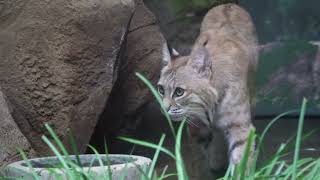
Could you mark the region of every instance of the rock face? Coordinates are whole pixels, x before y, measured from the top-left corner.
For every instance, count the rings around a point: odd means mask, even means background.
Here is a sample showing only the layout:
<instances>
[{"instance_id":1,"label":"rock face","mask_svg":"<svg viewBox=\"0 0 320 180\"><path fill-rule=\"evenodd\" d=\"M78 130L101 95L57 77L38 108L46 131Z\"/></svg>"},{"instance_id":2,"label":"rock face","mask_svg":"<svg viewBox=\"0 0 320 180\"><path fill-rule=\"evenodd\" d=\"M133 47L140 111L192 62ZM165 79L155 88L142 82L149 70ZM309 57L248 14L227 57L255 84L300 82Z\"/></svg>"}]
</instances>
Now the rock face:
<instances>
[{"instance_id":1,"label":"rock face","mask_svg":"<svg viewBox=\"0 0 320 180\"><path fill-rule=\"evenodd\" d=\"M7 102L5 97L0 88L0 121L1 119L0 128L0 140L1 144L0 149L0 167L6 164L7 163L17 160L20 156L17 150L17 146L18 147L31 157L34 153L33 149L32 149L30 144L26 138L20 131L20 130L14 121L13 117L12 119L10 108Z\"/></svg>"},{"instance_id":2,"label":"rock face","mask_svg":"<svg viewBox=\"0 0 320 180\"><path fill-rule=\"evenodd\" d=\"M146 78L151 81L155 86L159 78L162 60L164 55L163 52L167 47L165 39L160 31L159 27L156 23L156 19L152 13L146 8L141 0L135 0L137 8L130 25L127 40L125 59L126 60L121 66L119 79L121 83L120 87L124 101L123 106L125 116L130 116L134 114L142 107L154 99L151 95L149 88L134 74L137 72L141 73Z\"/></svg>"},{"instance_id":3,"label":"rock face","mask_svg":"<svg viewBox=\"0 0 320 180\"><path fill-rule=\"evenodd\" d=\"M180 54L185 55L189 54L194 43L199 34L200 30L201 23L204 15L203 13L197 14L191 5L190 8L182 8L186 5L187 6L193 3L193 2L182 4L184 3L177 3L177 1L167 0L160 0L162 1L154 0L147 0L146 4L156 16L159 20L159 24L164 35L170 45L177 50ZM180 7L175 7L174 3L175 4ZM206 13L207 10L203 12Z\"/></svg>"},{"instance_id":4,"label":"rock face","mask_svg":"<svg viewBox=\"0 0 320 180\"><path fill-rule=\"evenodd\" d=\"M114 142L113 138L119 135L130 135L134 134L141 123L141 112L149 102L150 102L154 99L146 85L136 77L135 73L139 72L142 74L154 84L157 82L161 68L163 48L164 46L166 49L166 41L160 31L158 26L156 24L156 19L152 13L145 7L142 0L135 0L136 9L129 27L124 57L121 63L119 78L112 92L105 111L102 115L97 126L93 137L91 143L96 146L103 145L104 136L105 138L106 136L109 143L109 150L112 152L119 152L127 148L122 146L122 143Z\"/></svg>"},{"instance_id":5,"label":"rock face","mask_svg":"<svg viewBox=\"0 0 320 180\"><path fill-rule=\"evenodd\" d=\"M120 50L124 41L127 28L134 9L134 2L130 0L117 1L113 0L85 0L69 1L61 0L51 1L35 0L31 1L17 0L8 0L0 3L0 85L12 107L12 113L14 120L37 153L45 154L49 152L46 145L41 141L41 135L47 133L43 126L45 122L52 126L63 142L67 142L67 129L70 129L75 136L80 152L84 151L100 115L104 108L112 88L117 78L120 60Z\"/></svg>"}]
</instances>

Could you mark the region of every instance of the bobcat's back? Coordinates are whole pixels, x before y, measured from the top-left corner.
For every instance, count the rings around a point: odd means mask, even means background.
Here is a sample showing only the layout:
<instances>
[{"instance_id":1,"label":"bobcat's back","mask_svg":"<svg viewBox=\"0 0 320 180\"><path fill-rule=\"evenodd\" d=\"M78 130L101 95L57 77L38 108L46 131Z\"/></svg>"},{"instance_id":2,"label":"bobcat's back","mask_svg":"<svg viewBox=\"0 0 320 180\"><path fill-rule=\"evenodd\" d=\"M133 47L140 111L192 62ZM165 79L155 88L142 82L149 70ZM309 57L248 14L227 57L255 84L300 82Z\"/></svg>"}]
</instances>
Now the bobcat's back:
<instances>
[{"instance_id":1,"label":"bobcat's back","mask_svg":"<svg viewBox=\"0 0 320 180\"><path fill-rule=\"evenodd\" d=\"M251 99L251 106L254 106L255 84L255 76L258 60L258 47L255 27L249 14L242 8L235 4L225 4L212 8L205 16L201 26L200 34L194 45L193 49L197 49L198 47L205 46L208 50L214 65L212 70L213 74L212 79L214 86L221 90L226 86L234 84L235 82L242 83L247 86L249 91L248 94Z\"/></svg>"}]
</instances>

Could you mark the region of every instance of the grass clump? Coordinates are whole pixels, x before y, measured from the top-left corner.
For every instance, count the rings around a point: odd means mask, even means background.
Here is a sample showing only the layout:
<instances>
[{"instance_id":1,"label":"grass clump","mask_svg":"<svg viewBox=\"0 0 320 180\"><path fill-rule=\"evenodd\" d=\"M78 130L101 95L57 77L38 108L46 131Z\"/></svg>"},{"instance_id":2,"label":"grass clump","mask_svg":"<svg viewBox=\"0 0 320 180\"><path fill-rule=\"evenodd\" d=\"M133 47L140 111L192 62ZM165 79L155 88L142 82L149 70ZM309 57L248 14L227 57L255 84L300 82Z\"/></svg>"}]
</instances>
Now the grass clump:
<instances>
[{"instance_id":1,"label":"grass clump","mask_svg":"<svg viewBox=\"0 0 320 180\"><path fill-rule=\"evenodd\" d=\"M300 158L301 141L304 139L303 130L304 115L306 110L307 100L304 99L301 106L300 111L299 123L295 140L293 147L291 143L282 144L274 155L269 159L260 165L258 165L258 160L262 150L264 137L274 123L281 118L286 115L297 112L298 111L292 111L281 114L272 120L261 135L257 135L254 131L250 132L244 157L240 164L236 166L230 165L224 176L219 179L224 180L248 180L261 179L284 180L306 179L315 180L320 179L320 158ZM158 144L143 141L126 137L118 137L121 139L128 142L154 149L155 151L150 167L137 167L141 175L140 180L161 180L170 178L181 180L188 180L189 178L181 152L182 133L185 126L185 121L182 121L177 131L175 131L168 115L164 112L175 138L175 150L172 152L163 146L166 137L164 134L161 136ZM82 165L73 137L70 134L70 140L74 154L76 154L76 160L72 160L68 152L49 125L45 125L53 141L52 143L47 136L41 137L59 160L59 164L57 168L50 168L50 171L56 180L66 178L72 180L114 180L110 166L105 166L105 161L109 164L108 153L106 145L105 159L91 146L90 147L96 155L95 161L98 161L100 166L106 168L103 175L98 176L91 170L91 166L85 169ZM156 164L159 158L160 152L172 158L176 163L176 171L172 173L167 172L167 166L160 172L156 172ZM158 101L161 107L163 107L160 96L148 80L144 78L141 74L136 74L140 79L145 82ZM40 179L39 172L36 172L29 161L26 161L29 168L33 170L31 174L24 176L36 180ZM255 140L257 145L256 150L253 154L252 162L249 164L249 154L250 148ZM294 154L292 161L285 160L283 157L287 155L292 146ZM126 179L126 170L124 170L122 176L116 179ZM24 160L28 160L23 151L20 151ZM1 177L0 179L10 179L10 177ZM62 176L59 172L63 172ZM305 135L309 136L310 134Z\"/></svg>"}]
</instances>

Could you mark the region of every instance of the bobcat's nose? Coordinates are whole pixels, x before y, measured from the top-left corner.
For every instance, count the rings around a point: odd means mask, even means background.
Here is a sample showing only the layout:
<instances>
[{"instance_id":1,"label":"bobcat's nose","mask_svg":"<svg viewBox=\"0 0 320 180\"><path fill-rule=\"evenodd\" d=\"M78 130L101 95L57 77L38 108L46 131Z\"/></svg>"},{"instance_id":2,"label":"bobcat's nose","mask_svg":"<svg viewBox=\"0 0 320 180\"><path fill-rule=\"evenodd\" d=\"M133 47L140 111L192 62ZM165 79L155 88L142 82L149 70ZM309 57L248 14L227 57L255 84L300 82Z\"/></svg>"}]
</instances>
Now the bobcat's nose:
<instances>
[{"instance_id":1,"label":"bobcat's nose","mask_svg":"<svg viewBox=\"0 0 320 180\"><path fill-rule=\"evenodd\" d=\"M169 108L170 110L171 103L170 99L166 98L164 98L163 101L163 106L165 111L168 112Z\"/></svg>"}]
</instances>

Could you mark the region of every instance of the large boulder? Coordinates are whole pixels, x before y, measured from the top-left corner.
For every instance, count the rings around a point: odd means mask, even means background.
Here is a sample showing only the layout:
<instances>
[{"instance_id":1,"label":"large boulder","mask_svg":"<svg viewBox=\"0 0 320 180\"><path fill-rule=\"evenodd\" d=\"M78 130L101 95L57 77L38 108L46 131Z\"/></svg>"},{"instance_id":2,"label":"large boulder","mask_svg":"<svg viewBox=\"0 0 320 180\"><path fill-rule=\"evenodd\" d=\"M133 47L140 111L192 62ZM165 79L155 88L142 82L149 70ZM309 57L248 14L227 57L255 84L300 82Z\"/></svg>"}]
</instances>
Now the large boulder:
<instances>
[{"instance_id":1,"label":"large boulder","mask_svg":"<svg viewBox=\"0 0 320 180\"><path fill-rule=\"evenodd\" d=\"M34 155L34 151L26 138L21 132L11 115L11 111L8 103L7 102L5 97L0 88L0 140L1 144L0 149L0 167L6 164L16 160L20 158L20 155L17 148L18 148L24 151L29 157Z\"/></svg>"},{"instance_id":2,"label":"large boulder","mask_svg":"<svg viewBox=\"0 0 320 180\"><path fill-rule=\"evenodd\" d=\"M117 1L113 0L82 0L72 1L58 0L52 1L34 0L30 1L18 0L8 0L0 3L0 85L12 107L12 114L15 122L37 153L46 154L50 151L41 139L41 135L47 133L43 125L47 123L51 126L68 147L67 139L67 129L71 130L75 137L80 152L84 152L98 119L104 108L112 88L117 78L120 59L120 52L134 8L134 2L130 0Z\"/></svg>"},{"instance_id":3,"label":"large boulder","mask_svg":"<svg viewBox=\"0 0 320 180\"><path fill-rule=\"evenodd\" d=\"M131 22L127 36L126 49L123 60L121 63L119 78L112 92L105 111L102 115L91 142L96 147L103 144L104 138L107 137L110 151L116 153L124 153L125 150L130 149L128 146L121 146L125 144L114 138L120 135L125 136L133 136L137 135L138 130L142 123L142 116L150 110L147 107L154 99L146 85L135 75L136 71L142 74L155 85L159 77L161 68L161 64L163 56L163 50L167 50L166 40L161 33L155 17L144 4L142 0L135 0L136 9ZM161 114L153 114L154 117ZM146 132L143 128L140 132ZM104 147L101 147L102 152Z\"/></svg>"},{"instance_id":4,"label":"large boulder","mask_svg":"<svg viewBox=\"0 0 320 180\"><path fill-rule=\"evenodd\" d=\"M160 75L162 61L164 56L165 56L164 51L168 52L167 48L167 44L165 39L161 32L154 16L144 4L142 0L135 0L137 8L129 28L129 32L127 37L126 54L125 62L121 65L122 67L119 78L121 82L120 87L124 101L123 107L125 116L130 116L136 113L144 105L155 99L151 95L151 90L135 75L136 71L140 73L154 85L156 85Z\"/></svg>"}]
</instances>

